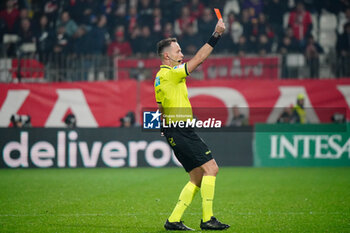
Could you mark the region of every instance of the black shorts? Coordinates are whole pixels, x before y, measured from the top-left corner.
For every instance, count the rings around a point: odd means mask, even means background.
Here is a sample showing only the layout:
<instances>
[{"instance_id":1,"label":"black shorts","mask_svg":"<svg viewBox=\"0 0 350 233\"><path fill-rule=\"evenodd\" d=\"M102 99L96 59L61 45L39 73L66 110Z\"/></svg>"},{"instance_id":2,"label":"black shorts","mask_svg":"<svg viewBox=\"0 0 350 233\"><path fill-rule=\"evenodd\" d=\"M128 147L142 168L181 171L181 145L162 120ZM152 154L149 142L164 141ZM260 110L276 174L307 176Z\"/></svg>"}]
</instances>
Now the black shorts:
<instances>
[{"instance_id":1,"label":"black shorts","mask_svg":"<svg viewBox=\"0 0 350 233\"><path fill-rule=\"evenodd\" d=\"M174 151L175 156L183 166L188 173L195 168L200 166L212 159L213 159L211 152L208 147L205 143L195 132L193 128L165 128L163 131L168 143Z\"/></svg>"}]
</instances>

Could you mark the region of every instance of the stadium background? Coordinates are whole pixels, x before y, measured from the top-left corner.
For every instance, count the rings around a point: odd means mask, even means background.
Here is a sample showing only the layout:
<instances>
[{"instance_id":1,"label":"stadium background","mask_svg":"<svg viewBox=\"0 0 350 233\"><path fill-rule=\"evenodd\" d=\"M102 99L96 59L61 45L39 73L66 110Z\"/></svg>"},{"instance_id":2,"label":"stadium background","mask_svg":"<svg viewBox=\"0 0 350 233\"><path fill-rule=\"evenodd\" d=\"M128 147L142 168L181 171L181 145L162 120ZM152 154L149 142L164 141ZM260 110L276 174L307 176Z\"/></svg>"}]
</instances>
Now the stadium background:
<instances>
[{"instance_id":1,"label":"stadium background","mask_svg":"<svg viewBox=\"0 0 350 233\"><path fill-rule=\"evenodd\" d=\"M217 192L217 212L234 225L237 232L324 232L349 232L349 188L350 142L349 123L350 91L350 0L299 1L265 0L190 0L186 1L116 0L95 1L91 0L36 1L22 0L1 1L0 24L1 49L0 68L0 169L1 185L0 232L77 232L159 232L162 222L176 197L176 188L161 189L171 182L180 187L187 178L181 168L160 168L179 166L169 147L158 132L148 132L141 129L143 109L156 107L153 90L153 78L160 64L155 53L156 41L171 36L177 37L187 60L206 42L217 22L212 8L219 8L223 14L227 30L211 55L187 80L190 99L194 109L206 109L225 122L225 129L213 132L199 132L211 148L220 167L221 188ZM292 116L299 94L304 96L307 124L296 123ZM191 224L197 224L194 217L200 218L199 201L185 218ZM143 198L134 195L142 191L147 200L142 207ZM159 197L151 191L163 189ZM150 217L145 208L154 210ZM106 169L77 169L103 167ZM73 170L53 168L78 168ZM50 168L36 170L26 168ZM145 169L136 167L158 167Z\"/></svg>"}]
</instances>

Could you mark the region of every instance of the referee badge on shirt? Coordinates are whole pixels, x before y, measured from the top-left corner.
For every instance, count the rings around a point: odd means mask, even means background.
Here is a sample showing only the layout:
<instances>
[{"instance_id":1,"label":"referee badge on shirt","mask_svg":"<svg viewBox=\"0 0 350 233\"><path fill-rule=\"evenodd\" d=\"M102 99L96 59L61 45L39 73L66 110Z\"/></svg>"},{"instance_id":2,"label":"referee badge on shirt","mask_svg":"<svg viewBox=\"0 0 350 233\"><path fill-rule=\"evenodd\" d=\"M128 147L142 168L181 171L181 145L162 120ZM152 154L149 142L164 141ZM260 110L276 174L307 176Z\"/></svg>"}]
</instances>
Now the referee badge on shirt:
<instances>
[{"instance_id":1,"label":"referee badge on shirt","mask_svg":"<svg viewBox=\"0 0 350 233\"><path fill-rule=\"evenodd\" d=\"M173 69L176 69L181 68L185 65L184 64L180 64L180 65L174 67Z\"/></svg>"},{"instance_id":2,"label":"referee badge on shirt","mask_svg":"<svg viewBox=\"0 0 350 233\"><path fill-rule=\"evenodd\" d=\"M160 129L161 124L161 120L160 118L161 114L158 109L156 112L152 111L147 111L143 112L143 128L146 129Z\"/></svg>"},{"instance_id":3,"label":"referee badge on shirt","mask_svg":"<svg viewBox=\"0 0 350 233\"><path fill-rule=\"evenodd\" d=\"M160 85L160 78L158 75L155 79L155 87L156 87Z\"/></svg>"}]
</instances>

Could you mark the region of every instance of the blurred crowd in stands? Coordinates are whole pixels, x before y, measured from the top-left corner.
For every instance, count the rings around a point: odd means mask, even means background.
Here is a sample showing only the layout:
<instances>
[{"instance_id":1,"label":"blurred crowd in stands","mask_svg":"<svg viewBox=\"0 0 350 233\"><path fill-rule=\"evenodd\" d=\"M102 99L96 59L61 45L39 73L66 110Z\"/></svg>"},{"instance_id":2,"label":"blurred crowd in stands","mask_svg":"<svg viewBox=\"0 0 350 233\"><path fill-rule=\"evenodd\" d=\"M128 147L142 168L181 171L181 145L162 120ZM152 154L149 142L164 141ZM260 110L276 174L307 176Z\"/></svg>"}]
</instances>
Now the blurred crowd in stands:
<instances>
[{"instance_id":1,"label":"blurred crowd in stands","mask_svg":"<svg viewBox=\"0 0 350 233\"><path fill-rule=\"evenodd\" d=\"M134 56L139 57L154 57L156 41L169 37L178 37L184 54L192 54L200 48L213 31L217 20L213 12L214 7L221 9L227 26L226 32L215 50L215 53L243 56L247 54L253 54L257 55L298 53L303 54L307 63L316 68L310 72L310 77L319 77L319 55L334 49L341 64L339 76L350 76L350 70L348 65L350 53L350 0L170 0L165 1L157 0L41 0L36 1L24 0L7 0L1 2L0 23L0 36L4 44L1 56L12 57L18 56L18 47L23 44L35 44L27 47L27 51L34 52L43 63L48 55L104 55L126 57ZM336 20L336 25L324 34L319 30L322 26L322 18L325 14ZM326 48L319 42L324 38ZM321 37L326 34L326 38ZM326 25L328 21L326 16Z\"/></svg>"}]
</instances>

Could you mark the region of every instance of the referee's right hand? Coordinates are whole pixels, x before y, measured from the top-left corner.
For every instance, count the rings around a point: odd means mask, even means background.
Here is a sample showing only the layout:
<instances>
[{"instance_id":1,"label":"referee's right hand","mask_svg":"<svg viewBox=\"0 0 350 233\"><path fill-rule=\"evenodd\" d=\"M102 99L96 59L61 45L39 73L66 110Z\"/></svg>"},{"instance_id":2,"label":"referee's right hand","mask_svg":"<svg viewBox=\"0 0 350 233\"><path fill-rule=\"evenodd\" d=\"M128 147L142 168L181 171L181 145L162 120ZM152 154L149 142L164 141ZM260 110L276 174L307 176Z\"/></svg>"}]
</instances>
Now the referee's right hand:
<instances>
[{"instance_id":1,"label":"referee's right hand","mask_svg":"<svg viewBox=\"0 0 350 233\"><path fill-rule=\"evenodd\" d=\"M217 23L215 28L215 32L216 32L220 35L222 35L224 33L225 29L225 25L223 21L223 19L219 19Z\"/></svg>"}]
</instances>

